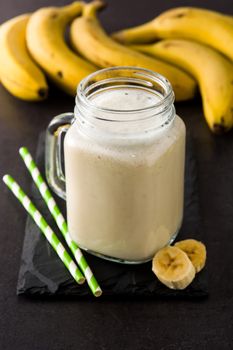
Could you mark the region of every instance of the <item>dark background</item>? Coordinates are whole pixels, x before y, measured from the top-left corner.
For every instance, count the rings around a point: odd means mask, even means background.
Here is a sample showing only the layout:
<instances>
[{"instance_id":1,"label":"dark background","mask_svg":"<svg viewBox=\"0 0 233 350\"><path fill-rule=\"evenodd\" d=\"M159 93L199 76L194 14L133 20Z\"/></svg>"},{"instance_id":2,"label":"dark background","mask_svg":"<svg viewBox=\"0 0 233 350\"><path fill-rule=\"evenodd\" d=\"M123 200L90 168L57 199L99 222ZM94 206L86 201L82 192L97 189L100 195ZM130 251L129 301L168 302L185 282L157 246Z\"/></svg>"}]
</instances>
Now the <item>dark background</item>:
<instances>
[{"instance_id":1,"label":"dark background","mask_svg":"<svg viewBox=\"0 0 233 350\"><path fill-rule=\"evenodd\" d=\"M233 131L221 137L213 136L206 126L201 109L201 103L198 98L188 103L181 103L176 106L178 114L183 118L188 129L193 137L198 163L201 210L208 255L207 267L209 275L209 284L210 298L202 301L182 301L175 300L103 301L99 300L87 301L46 301L32 300L16 296L16 286L25 226L26 214L9 191L0 182L0 350L32 350L111 349L138 349L173 350L208 349L233 350L233 181ZM26 144L35 155L38 133L43 130L54 115L67 111L73 111L74 99L65 96L54 89L46 103L25 103L14 98L0 86L0 177L6 173L12 174L26 190L30 192L30 179L18 155L19 147ZM107 9L100 15L106 29L110 31L141 23L170 7L187 5L205 7L233 15L233 1L199 1L111 0ZM29 12L43 6L65 4L69 1L24 0L0 0L0 18L1 22L21 13Z\"/></svg>"}]
</instances>

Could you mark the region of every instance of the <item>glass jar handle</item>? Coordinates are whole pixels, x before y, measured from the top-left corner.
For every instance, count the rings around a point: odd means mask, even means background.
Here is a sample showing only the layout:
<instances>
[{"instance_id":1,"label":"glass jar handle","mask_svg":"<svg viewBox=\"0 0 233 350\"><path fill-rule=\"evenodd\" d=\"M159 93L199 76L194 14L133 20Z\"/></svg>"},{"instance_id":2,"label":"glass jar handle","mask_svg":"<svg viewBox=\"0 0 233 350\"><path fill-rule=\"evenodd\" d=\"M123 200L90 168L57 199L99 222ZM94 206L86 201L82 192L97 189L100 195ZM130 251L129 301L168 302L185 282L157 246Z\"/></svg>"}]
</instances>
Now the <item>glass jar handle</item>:
<instances>
[{"instance_id":1,"label":"glass jar handle","mask_svg":"<svg viewBox=\"0 0 233 350\"><path fill-rule=\"evenodd\" d=\"M45 151L45 170L47 181L52 190L59 196L64 199L66 199L65 182L64 157L64 139L67 131L74 120L74 113L64 113L59 115L52 119L46 130Z\"/></svg>"}]
</instances>

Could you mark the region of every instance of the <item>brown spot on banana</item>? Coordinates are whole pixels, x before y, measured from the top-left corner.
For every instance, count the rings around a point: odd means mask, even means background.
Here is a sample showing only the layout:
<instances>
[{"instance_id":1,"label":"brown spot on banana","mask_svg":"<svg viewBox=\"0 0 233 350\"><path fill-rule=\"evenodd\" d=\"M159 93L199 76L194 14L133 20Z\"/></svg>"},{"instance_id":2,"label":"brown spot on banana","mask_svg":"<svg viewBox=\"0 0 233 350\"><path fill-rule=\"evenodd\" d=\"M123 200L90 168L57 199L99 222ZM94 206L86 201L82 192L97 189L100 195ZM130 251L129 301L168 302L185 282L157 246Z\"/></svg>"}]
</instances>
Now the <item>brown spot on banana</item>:
<instances>
[{"instance_id":1,"label":"brown spot on banana","mask_svg":"<svg viewBox=\"0 0 233 350\"><path fill-rule=\"evenodd\" d=\"M161 46L166 49L166 48L175 47L179 47L179 45L175 42L164 42L164 44L163 42Z\"/></svg>"},{"instance_id":2,"label":"brown spot on banana","mask_svg":"<svg viewBox=\"0 0 233 350\"><path fill-rule=\"evenodd\" d=\"M186 14L184 12L180 12L182 13L179 13L171 17L172 18L180 18L185 17Z\"/></svg>"},{"instance_id":3,"label":"brown spot on banana","mask_svg":"<svg viewBox=\"0 0 233 350\"><path fill-rule=\"evenodd\" d=\"M61 80L63 78L63 74L62 71L58 71L57 74L57 75Z\"/></svg>"},{"instance_id":4,"label":"brown spot on banana","mask_svg":"<svg viewBox=\"0 0 233 350\"><path fill-rule=\"evenodd\" d=\"M52 13L51 16L52 19L56 19L58 17L58 13Z\"/></svg>"}]
</instances>

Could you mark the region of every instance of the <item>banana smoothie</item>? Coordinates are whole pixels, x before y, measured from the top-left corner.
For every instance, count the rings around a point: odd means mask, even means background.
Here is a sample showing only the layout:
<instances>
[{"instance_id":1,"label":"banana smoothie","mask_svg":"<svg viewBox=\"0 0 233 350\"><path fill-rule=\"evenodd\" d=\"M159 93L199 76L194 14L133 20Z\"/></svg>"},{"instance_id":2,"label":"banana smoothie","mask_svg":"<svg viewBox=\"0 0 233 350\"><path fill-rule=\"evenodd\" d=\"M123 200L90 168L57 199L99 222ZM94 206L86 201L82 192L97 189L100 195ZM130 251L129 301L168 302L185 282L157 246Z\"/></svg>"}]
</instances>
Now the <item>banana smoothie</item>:
<instances>
[{"instance_id":1,"label":"banana smoothie","mask_svg":"<svg viewBox=\"0 0 233 350\"><path fill-rule=\"evenodd\" d=\"M140 109L148 110L162 99L160 95L145 89L121 86L117 88L107 88L99 93L94 93L89 97L91 105L97 107L96 113L100 113L101 109L108 110L108 120L96 117L95 122L77 117L74 123L69 129L65 138L65 161L66 181L67 215L70 234L74 240L83 248L98 254L130 262L142 262L151 258L158 250L172 241L180 228L183 212L185 137L185 127L183 121L177 116L170 122L163 125L155 130L151 127L144 127L150 118L141 119L139 123L134 123L135 115ZM101 132L96 131L96 123L101 123ZM127 113L133 109L137 112ZM159 118L158 114L151 118ZM79 132L77 137L77 128Z\"/></svg>"}]
</instances>

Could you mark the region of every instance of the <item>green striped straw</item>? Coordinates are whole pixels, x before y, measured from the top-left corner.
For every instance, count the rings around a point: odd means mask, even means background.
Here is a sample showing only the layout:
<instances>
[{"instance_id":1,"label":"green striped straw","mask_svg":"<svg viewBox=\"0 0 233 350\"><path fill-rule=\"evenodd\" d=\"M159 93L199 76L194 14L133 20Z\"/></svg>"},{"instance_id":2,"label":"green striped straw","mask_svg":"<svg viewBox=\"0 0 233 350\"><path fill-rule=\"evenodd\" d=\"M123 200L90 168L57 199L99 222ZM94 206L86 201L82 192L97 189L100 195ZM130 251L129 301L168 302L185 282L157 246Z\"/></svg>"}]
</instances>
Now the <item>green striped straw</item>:
<instances>
[{"instance_id":1,"label":"green striped straw","mask_svg":"<svg viewBox=\"0 0 233 350\"><path fill-rule=\"evenodd\" d=\"M37 166L31 155L26 147L21 147L19 152L23 160L42 196L47 205L49 210L52 215L65 239L75 258L85 277L90 288L93 294L97 297L101 295L102 291L89 266L82 252L76 243L72 239L68 231L68 227L66 222L50 191Z\"/></svg>"},{"instance_id":2,"label":"green striped straw","mask_svg":"<svg viewBox=\"0 0 233 350\"><path fill-rule=\"evenodd\" d=\"M46 238L58 255L73 277L78 284L84 284L85 280L81 272L58 238L46 221L29 198L22 189L13 178L9 175L4 175L3 180L4 182L13 193L16 197L33 219L37 225L43 233Z\"/></svg>"}]
</instances>

